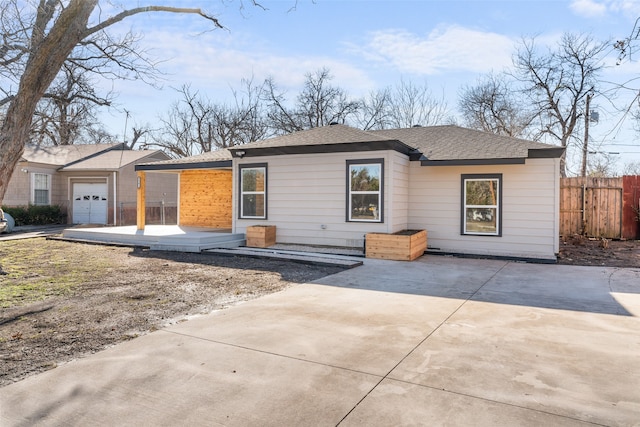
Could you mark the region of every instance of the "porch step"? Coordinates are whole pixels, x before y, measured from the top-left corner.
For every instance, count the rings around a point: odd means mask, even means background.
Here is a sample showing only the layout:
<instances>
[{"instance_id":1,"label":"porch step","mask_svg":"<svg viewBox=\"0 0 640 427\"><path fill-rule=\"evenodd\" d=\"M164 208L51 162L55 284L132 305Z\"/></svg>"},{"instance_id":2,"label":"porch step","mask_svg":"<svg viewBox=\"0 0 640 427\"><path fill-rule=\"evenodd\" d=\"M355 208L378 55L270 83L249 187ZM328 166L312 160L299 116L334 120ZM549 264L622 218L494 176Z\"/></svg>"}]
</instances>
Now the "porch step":
<instances>
[{"instance_id":1,"label":"porch step","mask_svg":"<svg viewBox=\"0 0 640 427\"><path fill-rule=\"evenodd\" d=\"M165 242L163 241L149 246L150 250L174 251L183 252L194 252L196 253L216 248L220 248L220 249L241 247L245 245L246 241L243 234L241 238L226 240L217 240L213 242L195 243Z\"/></svg>"},{"instance_id":2,"label":"porch step","mask_svg":"<svg viewBox=\"0 0 640 427\"><path fill-rule=\"evenodd\" d=\"M346 268L352 268L363 265L363 261L357 258L346 256L306 252L281 250L241 247L229 249L218 248L214 249L209 249L202 251L205 253L233 256L244 256L251 257L293 261L308 264L330 266L336 266Z\"/></svg>"}]
</instances>

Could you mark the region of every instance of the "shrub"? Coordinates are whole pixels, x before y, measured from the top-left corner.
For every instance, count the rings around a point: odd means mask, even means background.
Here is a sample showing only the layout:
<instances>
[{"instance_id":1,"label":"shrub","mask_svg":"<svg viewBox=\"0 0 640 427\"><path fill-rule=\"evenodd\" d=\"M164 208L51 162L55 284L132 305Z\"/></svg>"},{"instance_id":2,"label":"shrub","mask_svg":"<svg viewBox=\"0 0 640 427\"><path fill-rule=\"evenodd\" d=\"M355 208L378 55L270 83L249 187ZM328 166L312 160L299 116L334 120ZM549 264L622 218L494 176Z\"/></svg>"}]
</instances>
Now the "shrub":
<instances>
[{"instance_id":1,"label":"shrub","mask_svg":"<svg viewBox=\"0 0 640 427\"><path fill-rule=\"evenodd\" d=\"M63 213L61 207L56 205L48 205L44 206L36 205L24 206L10 207L2 206L3 210L14 218L16 226L31 225L62 224L66 224L66 214Z\"/></svg>"}]
</instances>

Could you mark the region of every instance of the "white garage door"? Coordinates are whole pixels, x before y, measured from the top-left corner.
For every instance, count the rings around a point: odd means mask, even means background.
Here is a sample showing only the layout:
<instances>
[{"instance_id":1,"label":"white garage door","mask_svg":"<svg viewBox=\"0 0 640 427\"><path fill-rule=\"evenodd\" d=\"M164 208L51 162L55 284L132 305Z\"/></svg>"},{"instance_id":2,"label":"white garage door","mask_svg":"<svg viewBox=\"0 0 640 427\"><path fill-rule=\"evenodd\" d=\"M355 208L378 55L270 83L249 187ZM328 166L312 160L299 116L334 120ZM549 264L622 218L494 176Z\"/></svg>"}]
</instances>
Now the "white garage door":
<instances>
[{"instance_id":1,"label":"white garage door","mask_svg":"<svg viewBox=\"0 0 640 427\"><path fill-rule=\"evenodd\" d=\"M108 205L107 196L107 183L75 183L73 186L73 223L80 224L107 224L107 209Z\"/></svg>"}]
</instances>

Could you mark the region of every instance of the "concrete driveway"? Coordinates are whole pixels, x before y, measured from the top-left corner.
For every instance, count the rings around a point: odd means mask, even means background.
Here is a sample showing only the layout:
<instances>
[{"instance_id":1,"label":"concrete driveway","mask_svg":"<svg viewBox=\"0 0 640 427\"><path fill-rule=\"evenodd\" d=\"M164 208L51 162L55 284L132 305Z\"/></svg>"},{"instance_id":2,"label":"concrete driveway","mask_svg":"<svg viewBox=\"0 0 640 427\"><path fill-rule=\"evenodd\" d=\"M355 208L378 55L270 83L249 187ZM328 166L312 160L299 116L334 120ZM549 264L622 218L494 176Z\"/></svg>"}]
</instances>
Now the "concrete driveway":
<instances>
[{"instance_id":1,"label":"concrete driveway","mask_svg":"<svg viewBox=\"0 0 640 427\"><path fill-rule=\"evenodd\" d=\"M499 261L426 256L412 263L367 260L363 266L170 327L0 389L0 426L85 425L365 426L432 425L549 425L557 426L616 425L640 425L640 270L527 264Z\"/></svg>"}]
</instances>

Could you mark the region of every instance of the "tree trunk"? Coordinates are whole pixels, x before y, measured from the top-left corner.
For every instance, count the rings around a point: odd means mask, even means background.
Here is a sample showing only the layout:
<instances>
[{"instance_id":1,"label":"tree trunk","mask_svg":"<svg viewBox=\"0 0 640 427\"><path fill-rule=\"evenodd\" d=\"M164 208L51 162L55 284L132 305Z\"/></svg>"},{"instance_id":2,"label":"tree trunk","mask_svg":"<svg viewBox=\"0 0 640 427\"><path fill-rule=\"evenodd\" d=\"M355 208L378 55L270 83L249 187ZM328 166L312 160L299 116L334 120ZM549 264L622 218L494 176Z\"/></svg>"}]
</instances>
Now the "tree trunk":
<instances>
[{"instance_id":1,"label":"tree trunk","mask_svg":"<svg viewBox=\"0 0 640 427\"><path fill-rule=\"evenodd\" d=\"M32 24L26 25L31 31L29 56L21 76L19 86L14 98L9 103L0 131L0 205L4 198L11 176L24 150L25 144L29 142L29 132L36 107L42 97L60 71L62 66L77 45L84 39L132 15L150 12L162 12L196 14L209 20L218 28L224 28L215 17L207 15L200 9L159 6L138 7L124 11L88 29L89 17L96 8L99 0L68 0L68 5L58 0L34 0L33 3L38 3L36 17ZM18 0L13 0L16 10L20 8Z\"/></svg>"},{"instance_id":2,"label":"tree trunk","mask_svg":"<svg viewBox=\"0 0 640 427\"><path fill-rule=\"evenodd\" d=\"M24 150L24 146L28 141L31 123L37 104L56 76L67 58L78 43L84 38L90 14L97 5L98 0L71 0L68 7L64 9L49 31L37 45L33 46L23 74L20 81L19 88L15 97L10 103L0 134L0 163L4 166L0 172L0 202L4 198L12 173ZM45 19L36 20L36 24L40 23L41 27L36 26L33 31L45 31L49 20ZM39 15L46 13L43 7L38 10Z\"/></svg>"}]
</instances>

